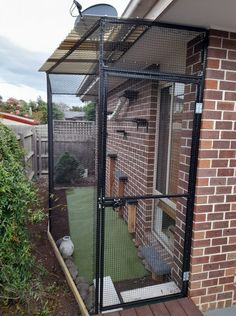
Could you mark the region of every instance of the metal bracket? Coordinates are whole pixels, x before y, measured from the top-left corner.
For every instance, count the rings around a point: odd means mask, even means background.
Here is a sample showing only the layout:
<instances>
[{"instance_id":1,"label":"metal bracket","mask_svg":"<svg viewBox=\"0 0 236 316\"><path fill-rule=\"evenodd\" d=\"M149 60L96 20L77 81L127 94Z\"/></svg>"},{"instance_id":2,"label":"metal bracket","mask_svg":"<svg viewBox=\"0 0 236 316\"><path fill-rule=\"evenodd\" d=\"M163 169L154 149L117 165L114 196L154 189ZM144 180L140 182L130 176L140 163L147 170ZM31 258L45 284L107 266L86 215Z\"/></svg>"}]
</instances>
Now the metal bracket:
<instances>
[{"instance_id":1,"label":"metal bracket","mask_svg":"<svg viewBox=\"0 0 236 316\"><path fill-rule=\"evenodd\" d=\"M202 113L203 103L196 103L196 107L195 112L197 114L201 114Z\"/></svg>"},{"instance_id":2,"label":"metal bracket","mask_svg":"<svg viewBox=\"0 0 236 316\"><path fill-rule=\"evenodd\" d=\"M118 208L125 205L125 201L122 199L114 199L111 201L105 201L104 206L107 207L112 207L114 211L117 207Z\"/></svg>"},{"instance_id":3,"label":"metal bracket","mask_svg":"<svg viewBox=\"0 0 236 316\"><path fill-rule=\"evenodd\" d=\"M183 281L189 281L189 271L185 272L183 274Z\"/></svg>"}]
</instances>

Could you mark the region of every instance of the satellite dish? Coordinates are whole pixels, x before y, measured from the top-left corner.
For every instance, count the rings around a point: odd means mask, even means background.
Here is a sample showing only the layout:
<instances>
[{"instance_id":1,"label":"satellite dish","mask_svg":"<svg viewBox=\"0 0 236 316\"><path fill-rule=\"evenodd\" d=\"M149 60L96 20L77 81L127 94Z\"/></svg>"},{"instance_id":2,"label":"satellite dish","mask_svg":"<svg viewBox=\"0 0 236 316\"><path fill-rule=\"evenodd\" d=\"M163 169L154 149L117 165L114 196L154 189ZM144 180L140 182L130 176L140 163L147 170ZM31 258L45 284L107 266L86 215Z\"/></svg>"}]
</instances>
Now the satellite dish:
<instances>
[{"instance_id":1,"label":"satellite dish","mask_svg":"<svg viewBox=\"0 0 236 316\"><path fill-rule=\"evenodd\" d=\"M117 11L112 5L104 4L98 4L96 5L90 6L90 7L86 9L81 12L82 17L87 16L101 16L117 17L118 15ZM80 15L76 18L75 23L75 27L77 26L81 19L81 17Z\"/></svg>"}]
</instances>

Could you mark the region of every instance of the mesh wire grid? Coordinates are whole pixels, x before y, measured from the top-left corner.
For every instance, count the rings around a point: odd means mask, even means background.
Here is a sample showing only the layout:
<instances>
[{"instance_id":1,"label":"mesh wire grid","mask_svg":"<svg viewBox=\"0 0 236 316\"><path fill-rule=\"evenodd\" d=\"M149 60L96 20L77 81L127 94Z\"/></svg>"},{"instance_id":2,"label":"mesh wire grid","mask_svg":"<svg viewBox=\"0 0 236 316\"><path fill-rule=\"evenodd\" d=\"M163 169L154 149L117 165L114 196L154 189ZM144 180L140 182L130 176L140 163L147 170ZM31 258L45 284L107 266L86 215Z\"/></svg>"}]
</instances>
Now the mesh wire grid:
<instances>
[{"instance_id":1,"label":"mesh wire grid","mask_svg":"<svg viewBox=\"0 0 236 316\"><path fill-rule=\"evenodd\" d=\"M190 163L193 121L196 92L196 85L162 81L122 78L109 76L107 84L109 92L107 96L107 136L106 191L107 197L120 198L125 197L126 205L119 205L113 210L109 208L105 208L104 275L104 306L115 304L106 294L112 281L118 296L117 301L124 303L172 294L180 293L182 285L182 272L184 239L187 197L142 200L142 196L151 195L175 195L188 194L188 183ZM139 197L137 201L133 201L133 197Z\"/></svg>"},{"instance_id":2,"label":"mesh wire grid","mask_svg":"<svg viewBox=\"0 0 236 316\"><path fill-rule=\"evenodd\" d=\"M50 75L54 100L63 100L62 94L76 94L84 101L99 99L99 85L105 85L107 108L107 113L102 113L101 118L107 118L106 150L108 154L106 165L105 185L107 197L129 196L130 197L157 194L187 194L188 185L193 118L196 95L196 85L192 83L184 84L175 80L147 80L138 76L144 72L178 74L180 79L186 75L195 76L201 75L202 63L203 33L199 32L167 28L139 23L106 23L104 31L103 61L107 71L118 70L117 76L108 75L108 82L100 81L98 67L101 31L98 27L79 47L66 58L64 64L56 67L54 72L68 72L74 75ZM163 199L139 199L136 204L127 202L114 210L105 207L104 238L104 269L103 274L104 280L103 307L152 297L154 292L156 297L180 292L182 285L182 272L186 206L186 197L175 198L171 197ZM62 141L59 147L56 133L54 134L54 165L65 152L75 156L79 145L73 137L75 144L70 149ZM95 245L94 231L96 226L90 226L89 237L94 249ZM135 76L120 76L118 71L135 72ZM75 212L74 220L80 229L82 223ZM93 154L89 153L85 158L92 157L96 160L97 154L95 149ZM61 125L59 134L66 136ZM114 301L108 293L116 293ZM90 199L86 204L96 206ZM93 258L91 266L95 264L98 258ZM97 169L93 161L95 175ZM80 204L77 197L75 205ZM96 194L90 192L90 198ZM93 223L97 215L93 214ZM101 104L96 108L101 111ZM89 159L85 159L84 164L88 163ZM86 145L86 151L91 146Z\"/></svg>"}]
</instances>

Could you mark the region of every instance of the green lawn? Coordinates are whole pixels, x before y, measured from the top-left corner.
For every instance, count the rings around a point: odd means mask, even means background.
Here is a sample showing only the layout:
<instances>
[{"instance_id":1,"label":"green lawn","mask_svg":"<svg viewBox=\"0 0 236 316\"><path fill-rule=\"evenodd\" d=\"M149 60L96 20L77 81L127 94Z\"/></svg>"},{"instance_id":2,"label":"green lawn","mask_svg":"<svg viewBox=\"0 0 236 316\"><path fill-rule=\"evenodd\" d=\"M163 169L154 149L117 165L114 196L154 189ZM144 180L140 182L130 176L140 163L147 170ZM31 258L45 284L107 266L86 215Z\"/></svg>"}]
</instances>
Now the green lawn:
<instances>
[{"instance_id":1,"label":"green lawn","mask_svg":"<svg viewBox=\"0 0 236 316\"><path fill-rule=\"evenodd\" d=\"M95 240L94 236L95 232L94 220L95 204L95 192L93 187L85 187L81 188L76 188L67 191L67 203L69 216L70 234L75 246L74 258L78 267L79 275L83 276L91 282L94 277L94 272L93 265L95 261L94 246ZM127 224L110 208L106 208L105 229L105 269L104 276L111 276L113 282L136 278L142 277L148 274L137 255L137 251L132 240L132 236L128 233Z\"/></svg>"}]
</instances>

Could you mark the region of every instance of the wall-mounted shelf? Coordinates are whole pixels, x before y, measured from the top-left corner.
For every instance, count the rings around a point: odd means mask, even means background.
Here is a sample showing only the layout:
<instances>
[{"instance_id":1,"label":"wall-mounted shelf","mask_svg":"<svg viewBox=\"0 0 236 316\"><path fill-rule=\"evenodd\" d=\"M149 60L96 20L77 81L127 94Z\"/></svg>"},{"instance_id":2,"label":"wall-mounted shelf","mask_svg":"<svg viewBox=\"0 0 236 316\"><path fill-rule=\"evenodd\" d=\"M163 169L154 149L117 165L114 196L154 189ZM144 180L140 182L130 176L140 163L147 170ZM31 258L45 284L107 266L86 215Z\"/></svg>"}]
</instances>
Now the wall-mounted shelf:
<instances>
[{"instance_id":1,"label":"wall-mounted shelf","mask_svg":"<svg viewBox=\"0 0 236 316\"><path fill-rule=\"evenodd\" d=\"M139 127L146 127L146 132L148 132L148 121L145 119L137 118L133 118L131 121L137 124L137 129L138 131Z\"/></svg>"},{"instance_id":2,"label":"wall-mounted shelf","mask_svg":"<svg viewBox=\"0 0 236 316\"><path fill-rule=\"evenodd\" d=\"M116 134L117 133L123 134L124 139L127 139L127 135L128 135L126 131L124 130L116 130Z\"/></svg>"}]
</instances>

